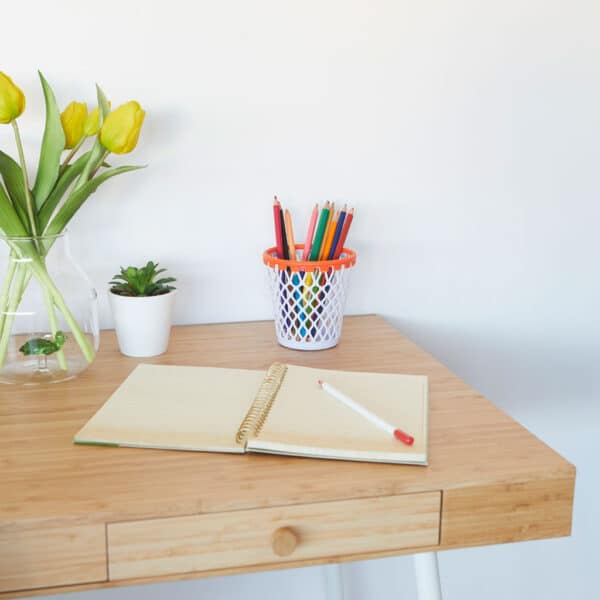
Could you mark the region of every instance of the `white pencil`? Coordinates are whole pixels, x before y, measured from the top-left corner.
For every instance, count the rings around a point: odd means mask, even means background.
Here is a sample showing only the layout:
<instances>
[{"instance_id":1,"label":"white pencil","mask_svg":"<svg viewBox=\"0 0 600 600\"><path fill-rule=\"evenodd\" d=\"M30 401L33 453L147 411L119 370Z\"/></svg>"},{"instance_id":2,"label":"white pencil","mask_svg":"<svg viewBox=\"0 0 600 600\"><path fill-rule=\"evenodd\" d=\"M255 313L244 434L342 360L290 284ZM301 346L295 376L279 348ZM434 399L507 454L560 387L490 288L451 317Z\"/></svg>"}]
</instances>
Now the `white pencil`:
<instances>
[{"instance_id":1,"label":"white pencil","mask_svg":"<svg viewBox=\"0 0 600 600\"><path fill-rule=\"evenodd\" d=\"M329 384L321 380L317 380L322 389L351 409L365 418L376 426L393 436L393 437L407 445L412 445L415 439L410 435L390 424L364 407Z\"/></svg>"}]
</instances>

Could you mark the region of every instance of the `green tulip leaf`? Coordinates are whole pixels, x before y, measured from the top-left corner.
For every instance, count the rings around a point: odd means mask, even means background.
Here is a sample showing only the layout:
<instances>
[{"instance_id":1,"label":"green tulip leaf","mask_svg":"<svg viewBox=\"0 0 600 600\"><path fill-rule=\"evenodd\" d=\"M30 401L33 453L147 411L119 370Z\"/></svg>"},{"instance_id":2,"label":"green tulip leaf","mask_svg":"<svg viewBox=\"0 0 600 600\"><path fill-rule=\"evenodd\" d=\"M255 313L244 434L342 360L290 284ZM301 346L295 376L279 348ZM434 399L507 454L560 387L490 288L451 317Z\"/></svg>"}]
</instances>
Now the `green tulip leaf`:
<instances>
[{"instance_id":1,"label":"green tulip leaf","mask_svg":"<svg viewBox=\"0 0 600 600\"><path fill-rule=\"evenodd\" d=\"M61 233L67 224L89 196L105 181L119 174L144 168L146 166L120 166L104 172L81 186L74 189L66 201L56 214L48 226L46 233L48 235L55 235Z\"/></svg>"},{"instance_id":2,"label":"green tulip leaf","mask_svg":"<svg viewBox=\"0 0 600 600\"><path fill-rule=\"evenodd\" d=\"M40 209L38 217L40 231L44 231L57 206L69 187L81 173L88 161L90 153L89 151L78 158L75 162L68 166L60 177L52 191Z\"/></svg>"},{"instance_id":3,"label":"green tulip leaf","mask_svg":"<svg viewBox=\"0 0 600 600\"><path fill-rule=\"evenodd\" d=\"M22 223L26 223L26 230L29 222L26 211L26 206L25 187L23 181L23 175L20 165L4 152L0 151L0 174L4 182L6 189L14 207Z\"/></svg>"},{"instance_id":4,"label":"green tulip leaf","mask_svg":"<svg viewBox=\"0 0 600 600\"><path fill-rule=\"evenodd\" d=\"M91 150L87 154L88 158L76 184L75 189L76 190L80 189L87 184L93 170L102 162L106 152L105 148L103 147L98 138L96 140Z\"/></svg>"},{"instance_id":5,"label":"green tulip leaf","mask_svg":"<svg viewBox=\"0 0 600 600\"><path fill-rule=\"evenodd\" d=\"M2 231L9 236L28 236L29 234L19 217L12 204L5 190L3 185L0 184L0 222Z\"/></svg>"},{"instance_id":6,"label":"green tulip leaf","mask_svg":"<svg viewBox=\"0 0 600 600\"><path fill-rule=\"evenodd\" d=\"M46 113L46 119L40 154L39 165L33 192L37 209L41 207L55 186L59 173L61 155L65 147L65 137L60 117L60 113L53 90L40 72L38 72L44 93Z\"/></svg>"},{"instance_id":7,"label":"green tulip leaf","mask_svg":"<svg viewBox=\"0 0 600 600\"><path fill-rule=\"evenodd\" d=\"M97 96L98 103L99 109L99 128L101 128L106 117L110 112L110 106L105 94L98 84L96 84Z\"/></svg>"}]
</instances>

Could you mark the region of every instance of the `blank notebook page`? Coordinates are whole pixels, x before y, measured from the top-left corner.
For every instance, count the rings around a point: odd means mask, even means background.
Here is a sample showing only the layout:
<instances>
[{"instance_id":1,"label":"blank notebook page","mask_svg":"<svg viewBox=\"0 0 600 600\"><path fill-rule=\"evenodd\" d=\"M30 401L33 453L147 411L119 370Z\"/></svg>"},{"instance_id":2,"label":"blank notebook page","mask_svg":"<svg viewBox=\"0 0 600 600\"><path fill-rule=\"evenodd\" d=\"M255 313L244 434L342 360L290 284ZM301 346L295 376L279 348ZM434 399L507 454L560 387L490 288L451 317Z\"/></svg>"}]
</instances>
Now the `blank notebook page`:
<instances>
[{"instance_id":1,"label":"blank notebook page","mask_svg":"<svg viewBox=\"0 0 600 600\"><path fill-rule=\"evenodd\" d=\"M248 449L265 452L351 460L398 462L427 464L427 427L428 393L427 376L331 371L288 365L288 370L264 425L259 434L248 442ZM317 384L317 379L322 379L394 426L403 430L416 438L412 446L405 445L332 397Z\"/></svg>"},{"instance_id":2,"label":"blank notebook page","mask_svg":"<svg viewBox=\"0 0 600 600\"><path fill-rule=\"evenodd\" d=\"M103 406L75 437L75 443L113 443L124 446L132 446L190 450L201 450L223 452L244 452L244 446L234 441L238 428L255 397L265 375L264 371L202 367L171 366L142 364L137 367Z\"/></svg>"}]
</instances>

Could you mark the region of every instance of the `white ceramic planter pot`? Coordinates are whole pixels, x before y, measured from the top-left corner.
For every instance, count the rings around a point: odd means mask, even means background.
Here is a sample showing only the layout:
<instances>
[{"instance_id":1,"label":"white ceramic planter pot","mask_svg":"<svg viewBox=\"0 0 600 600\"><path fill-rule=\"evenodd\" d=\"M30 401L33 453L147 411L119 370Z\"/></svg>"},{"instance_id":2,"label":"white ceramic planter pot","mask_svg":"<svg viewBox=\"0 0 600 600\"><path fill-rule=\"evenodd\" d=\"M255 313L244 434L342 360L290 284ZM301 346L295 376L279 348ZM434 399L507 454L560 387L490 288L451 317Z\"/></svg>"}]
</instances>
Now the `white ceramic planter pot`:
<instances>
[{"instance_id":1,"label":"white ceramic planter pot","mask_svg":"<svg viewBox=\"0 0 600 600\"><path fill-rule=\"evenodd\" d=\"M128 297L108 292L112 312L120 351L125 355L135 357L148 357L163 354L167 350L172 319L172 312L176 291L175 289L166 294L144 297Z\"/></svg>"}]
</instances>

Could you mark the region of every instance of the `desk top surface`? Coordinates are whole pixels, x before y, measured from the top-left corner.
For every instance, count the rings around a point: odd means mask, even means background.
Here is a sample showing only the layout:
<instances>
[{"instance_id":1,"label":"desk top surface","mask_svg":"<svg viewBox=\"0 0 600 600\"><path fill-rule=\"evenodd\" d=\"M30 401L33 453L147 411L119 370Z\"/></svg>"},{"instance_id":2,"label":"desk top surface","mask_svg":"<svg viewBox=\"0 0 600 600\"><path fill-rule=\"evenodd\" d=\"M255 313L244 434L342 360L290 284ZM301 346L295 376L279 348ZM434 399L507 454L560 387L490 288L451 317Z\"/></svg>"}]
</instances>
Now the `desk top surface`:
<instances>
[{"instance_id":1,"label":"desk top surface","mask_svg":"<svg viewBox=\"0 0 600 600\"><path fill-rule=\"evenodd\" d=\"M203 513L480 486L575 476L573 466L378 316L346 317L340 346L327 351L298 352L277 345L272 322L257 322L174 327L168 354L150 359L134 359L119 355L113 331L102 332L101 349L94 364L76 380L56 385L20 388L0 385L0 470L1 476L0 525L17 521L77 519L83 522L102 522ZM265 369L275 361L325 368L428 375L430 392L430 467L332 461L261 455L234 455L72 445L72 438L139 362Z\"/></svg>"}]
</instances>

